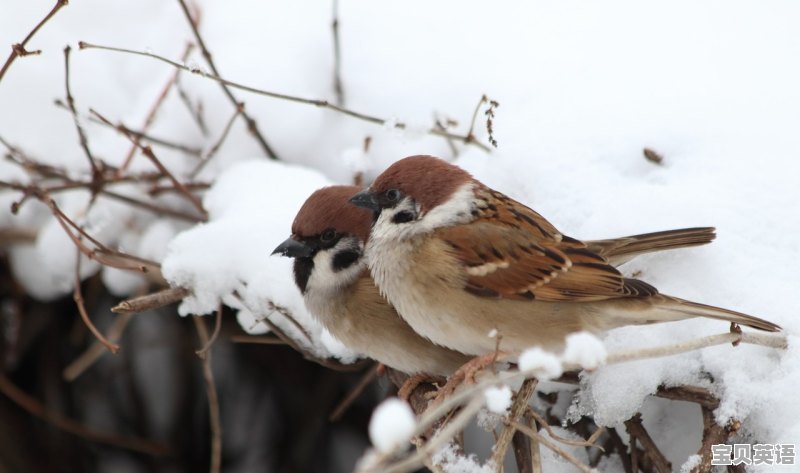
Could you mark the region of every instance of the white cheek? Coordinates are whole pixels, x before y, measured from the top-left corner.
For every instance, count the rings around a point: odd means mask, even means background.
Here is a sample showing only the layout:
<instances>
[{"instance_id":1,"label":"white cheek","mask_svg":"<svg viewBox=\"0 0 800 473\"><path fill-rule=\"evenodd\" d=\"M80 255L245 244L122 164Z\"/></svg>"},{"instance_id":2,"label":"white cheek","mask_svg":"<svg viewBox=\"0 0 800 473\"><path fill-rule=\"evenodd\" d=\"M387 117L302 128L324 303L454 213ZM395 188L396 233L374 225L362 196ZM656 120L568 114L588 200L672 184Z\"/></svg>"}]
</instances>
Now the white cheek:
<instances>
[{"instance_id":1,"label":"white cheek","mask_svg":"<svg viewBox=\"0 0 800 473\"><path fill-rule=\"evenodd\" d=\"M343 239L333 248L317 252L313 259L314 263L314 267L309 278L307 286L307 292L313 292L321 294L331 292L337 292L343 288L351 285L359 278L366 265L363 257L358 261L348 267L338 271L333 271L333 261L334 255L341 251L351 249L358 249L358 251L363 251L363 246Z\"/></svg>"}]
</instances>

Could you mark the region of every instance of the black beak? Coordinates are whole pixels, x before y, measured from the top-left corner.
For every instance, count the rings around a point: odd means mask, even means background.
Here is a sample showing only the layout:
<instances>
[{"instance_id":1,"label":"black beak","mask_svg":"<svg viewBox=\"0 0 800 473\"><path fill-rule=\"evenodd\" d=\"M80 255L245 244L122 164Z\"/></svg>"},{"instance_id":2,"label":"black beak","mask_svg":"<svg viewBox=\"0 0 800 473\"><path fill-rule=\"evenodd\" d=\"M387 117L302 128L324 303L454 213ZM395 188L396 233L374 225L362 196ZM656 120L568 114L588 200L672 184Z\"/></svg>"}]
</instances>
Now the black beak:
<instances>
[{"instance_id":1,"label":"black beak","mask_svg":"<svg viewBox=\"0 0 800 473\"><path fill-rule=\"evenodd\" d=\"M312 257L313 251L311 247L290 237L278 246L272 253L272 255L278 254L285 256L294 258L301 257Z\"/></svg>"},{"instance_id":2,"label":"black beak","mask_svg":"<svg viewBox=\"0 0 800 473\"><path fill-rule=\"evenodd\" d=\"M349 199L349 202L359 207L365 208L371 210L376 213L380 212L382 208L376 196L372 193L367 190L358 193Z\"/></svg>"}]
</instances>

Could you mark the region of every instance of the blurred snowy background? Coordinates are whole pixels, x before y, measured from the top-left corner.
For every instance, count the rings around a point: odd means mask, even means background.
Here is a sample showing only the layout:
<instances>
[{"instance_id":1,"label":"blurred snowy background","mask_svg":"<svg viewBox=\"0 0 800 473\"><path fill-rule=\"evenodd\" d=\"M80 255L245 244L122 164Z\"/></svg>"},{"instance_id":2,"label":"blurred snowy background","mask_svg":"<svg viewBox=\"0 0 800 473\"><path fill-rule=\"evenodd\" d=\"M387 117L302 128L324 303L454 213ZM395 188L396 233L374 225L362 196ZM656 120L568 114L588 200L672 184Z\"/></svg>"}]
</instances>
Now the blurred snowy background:
<instances>
[{"instance_id":1,"label":"blurred snowy background","mask_svg":"<svg viewBox=\"0 0 800 473\"><path fill-rule=\"evenodd\" d=\"M623 268L670 294L754 314L782 325L790 340L786 351L750 346L721 346L674 357L603 368L585 379L579 396L559 396L560 417L586 417L624 433L623 422L637 412L676 471L694 464L702 435L700 409L694 404L647 397L661 385L701 384L721 399L716 421L742 423L733 443L800 444L800 347L796 297L800 294L800 205L800 6L790 1L544 1L516 3L339 0L337 9L329 2L258 2L234 0L190 4L203 38L223 78L269 91L336 103L332 21L337 11L343 107L387 120L381 127L328 109L235 91L278 161L271 159L239 115L214 155L191 180L190 175L218 142L236 110L216 83L185 71L169 89L146 133L199 151L186 152L148 141L161 163L202 199L209 221L198 224L199 211L177 191L147 195L153 183L120 182L105 189L182 212L184 218L172 218L101 193L93 202L87 188L52 192L60 209L106 246L161 263L166 280L193 292L180 306L181 314L211 314L223 302L228 308L211 360L221 403L223 471L348 471L367 446L366 422L374 405L389 389L385 381L364 395L339 423L326 418L361 375L320 368L286 347L233 344L230 337L267 332L262 316L302 340L273 306L285 307L305 326L313 342L301 342L310 354L352 362L352 355L311 321L291 280L289 260L268 255L288 235L295 212L312 191L326 184L371 180L391 162L411 154L431 154L450 159L490 185L535 208L569 236L594 239L690 226L717 226L718 240L706 247L639 258ZM197 46L182 60L193 34L178 1L117 2L88 0L70 2L26 46L43 54L16 59L0 82L0 137L19 151L1 150L58 168L62 180L40 181L41 172L4 158L0 169L0 253L2 260L0 471L195 471L208 468L207 402L194 326L170 307L121 321L107 310L121 299L157 290L154 281L83 259L80 270L88 309L101 331L124 331L119 355L99 355L71 300L77 250L50 209L32 196L13 215L10 206L24 195L6 184L49 184L92 177L70 113L53 102L66 99L63 48L72 45L69 82L92 155L112 166L123 166L132 142L91 115L90 107L116 124L140 131L176 70L151 58L78 47L78 41L150 52L210 73ZM86 441L33 418L10 401L15 384L48 408L96 430L146 438L170 449L168 456L141 454ZM728 330L722 323L702 320L615 331L605 339L607 351L660 344ZM438 122L463 137L482 94L500 103L492 127L499 146L491 151L426 133ZM55 2L1 0L0 46L20 42ZM128 173L156 172L153 162L134 151ZM478 142L488 145L484 104L474 125ZM573 471L569 465L547 453L543 472ZM600 471L624 471L616 455L599 463ZM791 471L762 464L747 471ZM646 147L663 158L657 163L643 156ZM477 462L458 471L481 471ZM193 113L177 91L187 94Z\"/></svg>"}]
</instances>

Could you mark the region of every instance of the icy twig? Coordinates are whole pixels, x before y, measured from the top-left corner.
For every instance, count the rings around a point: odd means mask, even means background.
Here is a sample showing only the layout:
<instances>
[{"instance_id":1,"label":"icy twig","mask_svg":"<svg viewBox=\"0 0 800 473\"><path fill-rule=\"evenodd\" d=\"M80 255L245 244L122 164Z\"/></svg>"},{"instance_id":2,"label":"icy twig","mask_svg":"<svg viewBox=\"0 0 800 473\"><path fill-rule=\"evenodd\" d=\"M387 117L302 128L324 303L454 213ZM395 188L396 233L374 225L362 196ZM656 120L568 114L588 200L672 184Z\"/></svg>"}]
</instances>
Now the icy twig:
<instances>
[{"instance_id":1,"label":"icy twig","mask_svg":"<svg viewBox=\"0 0 800 473\"><path fill-rule=\"evenodd\" d=\"M190 294L190 291L184 288L178 287L165 289L157 292L129 299L122 301L111 309L112 312L120 314L133 314L155 309L178 302Z\"/></svg>"},{"instance_id":2,"label":"icy twig","mask_svg":"<svg viewBox=\"0 0 800 473\"><path fill-rule=\"evenodd\" d=\"M256 120L244 111L243 103L240 103L229 89L229 84L218 80L226 96L235 108L242 107L242 114L248 126L249 131L259 143L269 158L278 160L278 156L270 146L258 128ZM215 76L219 77L220 75L212 58L211 54L199 32L198 23L192 16L184 0L178 0L182 10L190 26L204 58Z\"/></svg>"},{"instance_id":3,"label":"icy twig","mask_svg":"<svg viewBox=\"0 0 800 473\"><path fill-rule=\"evenodd\" d=\"M210 473L219 473L221 465L222 441L222 437L219 404L211 363L211 352L206 352L201 358L202 362L203 374L205 382L209 406L209 416L211 435L211 448ZM201 343L204 347L209 345L210 341L207 330L200 316L192 316Z\"/></svg>"},{"instance_id":4,"label":"icy twig","mask_svg":"<svg viewBox=\"0 0 800 473\"><path fill-rule=\"evenodd\" d=\"M18 57L41 54L41 50L28 51L24 48L30 40L46 22L48 22L60 9L68 4L68 0L57 0L54 6L51 10L28 34L20 43L12 44L12 51L0 71L0 82L11 65L16 59Z\"/></svg>"},{"instance_id":5,"label":"icy twig","mask_svg":"<svg viewBox=\"0 0 800 473\"><path fill-rule=\"evenodd\" d=\"M248 86L224 79L217 75L208 73L197 68L191 68L164 57L152 53L108 46L97 45L81 41L79 44L82 49L97 49L124 53L147 57L164 62L172 66L201 76L233 88L268 97L329 109L363 121L383 126L388 120L351 110L320 99L309 99L280 93L272 92ZM427 130L428 134L452 139L467 144L472 144L487 152L492 151L489 147L466 135L460 135L432 127ZM409 126L402 122L393 122L394 128L405 129Z\"/></svg>"}]
</instances>

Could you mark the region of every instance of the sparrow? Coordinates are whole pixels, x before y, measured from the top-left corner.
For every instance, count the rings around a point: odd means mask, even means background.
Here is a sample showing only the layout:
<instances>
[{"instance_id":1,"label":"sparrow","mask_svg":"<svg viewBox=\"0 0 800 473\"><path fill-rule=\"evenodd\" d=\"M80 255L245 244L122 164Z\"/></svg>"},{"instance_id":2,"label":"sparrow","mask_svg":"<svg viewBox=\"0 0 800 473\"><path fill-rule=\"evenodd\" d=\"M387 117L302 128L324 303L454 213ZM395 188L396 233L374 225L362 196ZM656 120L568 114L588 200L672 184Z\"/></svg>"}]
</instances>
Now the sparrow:
<instances>
[{"instance_id":1,"label":"sparrow","mask_svg":"<svg viewBox=\"0 0 800 473\"><path fill-rule=\"evenodd\" d=\"M398 314L379 292L369 274L363 252L372 221L372 212L350 205L347 199L362 188L354 186L333 186L316 190L303 204L292 225L292 235L272 252L294 258L293 271L294 279L303 296L305 304L311 314L335 337L351 349L396 370L409 374L448 376L469 360L468 356L435 344L417 334Z\"/></svg>"},{"instance_id":2,"label":"sparrow","mask_svg":"<svg viewBox=\"0 0 800 473\"><path fill-rule=\"evenodd\" d=\"M440 345L467 354L481 356L495 351L496 340L488 334L501 337L502 352L516 354L534 345L551 350L562 349L566 335L580 331L599 333L618 327L703 317L723 320L768 331L780 331L780 326L756 317L659 293L657 289L644 281L623 276L610 262L623 261L625 256L614 255L613 244L587 244L564 234L532 209L481 183L461 168L431 156L413 156L398 161L385 170L368 189L355 194L349 202L373 211L373 224L366 246L367 265L379 290L417 333Z\"/></svg>"}]
</instances>

